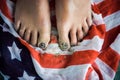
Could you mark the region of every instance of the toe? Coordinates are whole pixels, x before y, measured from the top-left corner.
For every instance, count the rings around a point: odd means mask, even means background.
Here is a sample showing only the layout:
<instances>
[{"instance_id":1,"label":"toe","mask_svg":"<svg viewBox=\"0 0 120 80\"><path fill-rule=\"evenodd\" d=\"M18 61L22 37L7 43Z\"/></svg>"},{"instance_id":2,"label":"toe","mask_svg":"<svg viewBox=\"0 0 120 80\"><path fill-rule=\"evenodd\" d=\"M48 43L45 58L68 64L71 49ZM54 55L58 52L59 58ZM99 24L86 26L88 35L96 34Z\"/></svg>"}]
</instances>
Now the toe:
<instances>
[{"instance_id":1,"label":"toe","mask_svg":"<svg viewBox=\"0 0 120 80\"><path fill-rule=\"evenodd\" d=\"M59 31L58 35L59 33L59 47L62 48L60 49L64 51L69 49L70 48L70 44L68 36L68 31L63 30L59 29L58 33Z\"/></svg>"},{"instance_id":2,"label":"toe","mask_svg":"<svg viewBox=\"0 0 120 80\"><path fill-rule=\"evenodd\" d=\"M89 28L89 27L85 19L82 26L83 30L84 37L88 32Z\"/></svg>"},{"instance_id":3,"label":"toe","mask_svg":"<svg viewBox=\"0 0 120 80\"><path fill-rule=\"evenodd\" d=\"M19 31L18 32L21 37L23 37L25 32L25 27L22 25L21 24Z\"/></svg>"},{"instance_id":4,"label":"toe","mask_svg":"<svg viewBox=\"0 0 120 80\"><path fill-rule=\"evenodd\" d=\"M81 41L83 37L83 30L80 28L79 27L77 33L78 37L78 41Z\"/></svg>"},{"instance_id":5,"label":"toe","mask_svg":"<svg viewBox=\"0 0 120 80\"><path fill-rule=\"evenodd\" d=\"M37 41L38 33L37 35L38 32L34 30L33 32L32 30L30 42L34 47L36 45Z\"/></svg>"},{"instance_id":6,"label":"toe","mask_svg":"<svg viewBox=\"0 0 120 80\"><path fill-rule=\"evenodd\" d=\"M70 32L71 44L71 46L73 46L77 44L77 39L76 32L77 32L75 28L73 28Z\"/></svg>"},{"instance_id":7,"label":"toe","mask_svg":"<svg viewBox=\"0 0 120 80\"><path fill-rule=\"evenodd\" d=\"M27 28L24 35L24 39L28 42L29 42L31 33L32 32L28 29Z\"/></svg>"},{"instance_id":8,"label":"toe","mask_svg":"<svg viewBox=\"0 0 120 80\"><path fill-rule=\"evenodd\" d=\"M50 40L50 33L48 32L39 32L39 34L37 46L43 49L47 49L45 48L47 47Z\"/></svg>"},{"instance_id":9,"label":"toe","mask_svg":"<svg viewBox=\"0 0 120 80\"><path fill-rule=\"evenodd\" d=\"M16 31L18 31L21 25L20 21L18 20L16 20L15 23L14 27Z\"/></svg>"},{"instance_id":10,"label":"toe","mask_svg":"<svg viewBox=\"0 0 120 80\"><path fill-rule=\"evenodd\" d=\"M89 27L92 25L92 14L90 12L89 15L87 18L87 23Z\"/></svg>"}]
</instances>

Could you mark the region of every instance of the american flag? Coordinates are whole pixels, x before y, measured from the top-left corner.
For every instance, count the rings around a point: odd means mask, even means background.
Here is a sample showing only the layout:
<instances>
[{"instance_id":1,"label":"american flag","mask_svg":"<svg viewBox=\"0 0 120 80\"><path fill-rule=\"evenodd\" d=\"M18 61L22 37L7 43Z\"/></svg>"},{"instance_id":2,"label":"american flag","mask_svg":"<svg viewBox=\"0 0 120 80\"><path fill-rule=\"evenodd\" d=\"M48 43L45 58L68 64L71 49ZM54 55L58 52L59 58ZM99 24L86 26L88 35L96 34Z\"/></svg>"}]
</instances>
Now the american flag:
<instances>
[{"instance_id":1,"label":"american flag","mask_svg":"<svg viewBox=\"0 0 120 80\"><path fill-rule=\"evenodd\" d=\"M120 58L120 45L119 47L120 41L120 0L91 0L91 2L93 13L93 24L86 37L77 46L71 48L71 51L61 51L58 46L56 34L57 32L55 27L53 27L51 39L50 44L49 44L47 49L43 50L38 47L34 47L19 37L19 36L13 27L13 17L12 15L14 10L15 0L0 0L0 73L4 78L4 80L113 80L117 69ZM55 22L55 14L53 13L52 15L53 19L52 21ZM50 1L51 5L55 4L54 3L53 0ZM54 12L54 8L50 8L52 9L50 10Z\"/></svg>"}]
</instances>

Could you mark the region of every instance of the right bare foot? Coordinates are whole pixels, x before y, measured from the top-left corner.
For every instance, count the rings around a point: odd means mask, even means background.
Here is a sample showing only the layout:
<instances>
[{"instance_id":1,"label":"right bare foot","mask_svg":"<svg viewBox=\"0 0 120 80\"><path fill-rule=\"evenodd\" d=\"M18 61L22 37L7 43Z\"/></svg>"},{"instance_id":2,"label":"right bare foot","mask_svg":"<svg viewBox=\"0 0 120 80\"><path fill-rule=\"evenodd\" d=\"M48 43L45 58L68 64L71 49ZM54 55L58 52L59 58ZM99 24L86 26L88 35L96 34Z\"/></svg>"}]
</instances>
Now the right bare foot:
<instances>
[{"instance_id":1,"label":"right bare foot","mask_svg":"<svg viewBox=\"0 0 120 80\"><path fill-rule=\"evenodd\" d=\"M77 45L78 41L79 43L87 33L92 23L91 7L91 5L90 0L56 0L56 14L57 22L57 26L59 37L59 45L62 50L67 50L71 47L69 46L76 45Z\"/></svg>"},{"instance_id":2,"label":"right bare foot","mask_svg":"<svg viewBox=\"0 0 120 80\"><path fill-rule=\"evenodd\" d=\"M50 22L49 5L48 0L17 0L15 12L15 29L19 34L22 38L34 46L38 46L43 49L45 49L47 46L49 42L50 38L51 23Z\"/></svg>"}]
</instances>

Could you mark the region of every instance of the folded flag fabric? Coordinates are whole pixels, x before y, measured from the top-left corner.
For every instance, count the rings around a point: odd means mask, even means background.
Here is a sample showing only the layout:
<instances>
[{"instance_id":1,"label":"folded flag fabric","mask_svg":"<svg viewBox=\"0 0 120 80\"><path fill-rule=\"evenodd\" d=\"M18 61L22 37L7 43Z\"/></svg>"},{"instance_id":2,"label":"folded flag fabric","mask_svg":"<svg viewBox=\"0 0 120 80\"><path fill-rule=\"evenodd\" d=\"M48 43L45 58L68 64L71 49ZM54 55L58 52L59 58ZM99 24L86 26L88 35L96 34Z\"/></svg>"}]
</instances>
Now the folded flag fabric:
<instances>
[{"instance_id":1,"label":"folded flag fabric","mask_svg":"<svg viewBox=\"0 0 120 80\"><path fill-rule=\"evenodd\" d=\"M60 49L57 42L57 32L55 22L55 15L53 12L52 17L52 21L53 25L52 30L51 40L46 50L43 50L38 47L34 47L29 44L21 38L20 37L14 29L14 24L13 20L14 18L13 16L15 4L15 0L0 0L0 73L4 78L6 80L113 80L117 69L120 58L120 4L120 0L91 0L91 4L93 13L93 23L87 35L83 40L83 41L78 44L78 46L71 47L71 51L64 51L60 50ZM54 13L54 1L50 0L51 12L53 11Z\"/></svg>"}]
</instances>

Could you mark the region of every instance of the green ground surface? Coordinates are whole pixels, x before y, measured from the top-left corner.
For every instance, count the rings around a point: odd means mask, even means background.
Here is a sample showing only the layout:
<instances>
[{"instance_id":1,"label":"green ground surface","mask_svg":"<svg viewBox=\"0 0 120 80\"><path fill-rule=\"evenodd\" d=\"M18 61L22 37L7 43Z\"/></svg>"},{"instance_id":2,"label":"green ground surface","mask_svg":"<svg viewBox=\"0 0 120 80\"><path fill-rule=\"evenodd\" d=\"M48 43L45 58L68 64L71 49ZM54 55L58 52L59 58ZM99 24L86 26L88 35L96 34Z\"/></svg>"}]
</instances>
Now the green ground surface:
<instances>
[{"instance_id":1,"label":"green ground surface","mask_svg":"<svg viewBox=\"0 0 120 80\"><path fill-rule=\"evenodd\" d=\"M115 79L113 80L120 80L120 62L119 65L118 69L116 73Z\"/></svg>"}]
</instances>

